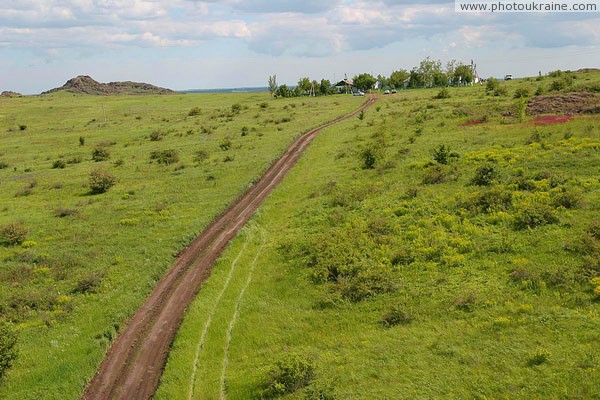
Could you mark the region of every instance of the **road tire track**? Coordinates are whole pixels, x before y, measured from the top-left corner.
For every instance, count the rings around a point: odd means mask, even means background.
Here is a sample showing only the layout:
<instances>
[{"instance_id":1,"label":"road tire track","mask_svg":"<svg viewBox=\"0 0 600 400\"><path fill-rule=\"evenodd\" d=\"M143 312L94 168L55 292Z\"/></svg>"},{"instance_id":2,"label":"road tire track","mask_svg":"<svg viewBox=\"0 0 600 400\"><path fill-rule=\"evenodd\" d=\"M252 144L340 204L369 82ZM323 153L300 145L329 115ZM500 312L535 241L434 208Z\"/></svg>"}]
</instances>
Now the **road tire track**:
<instances>
[{"instance_id":1,"label":"road tire track","mask_svg":"<svg viewBox=\"0 0 600 400\"><path fill-rule=\"evenodd\" d=\"M237 199L198 236L187 249L180 254L171 267L159 281L144 303L129 320L110 347L96 372L82 394L82 400L104 400L113 399L134 400L151 398L156 390L173 341L187 308L195 297L202 283L207 279L215 262L229 242L252 216L268 195L282 180L287 173L297 162L306 148L320 131L339 122L356 115L377 101L377 96L370 98L357 109L351 113L333 120L303 134L291 143L288 148L244 194Z\"/></svg>"}]
</instances>

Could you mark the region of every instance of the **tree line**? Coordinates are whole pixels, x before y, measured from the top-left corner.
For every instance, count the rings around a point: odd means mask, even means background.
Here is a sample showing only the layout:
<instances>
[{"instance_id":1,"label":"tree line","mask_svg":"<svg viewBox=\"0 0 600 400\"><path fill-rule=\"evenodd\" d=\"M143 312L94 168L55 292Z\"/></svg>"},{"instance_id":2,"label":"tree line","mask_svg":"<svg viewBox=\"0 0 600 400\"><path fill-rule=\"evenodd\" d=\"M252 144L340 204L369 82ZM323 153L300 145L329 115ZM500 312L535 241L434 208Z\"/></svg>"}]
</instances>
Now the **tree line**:
<instances>
[{"instance_id":1,"label":"tree line","mask_svg":"<svg viewBox=\"0 0 600 400\"><path fill-rule=\"evenodd\" d=\"M380 75L376 77L368 73L362 73L353 77L353 87L362 91L372 90L378 81L381 89L421 88L469 85L475 81L475 74L472 66L453 60L447 63L445 68L440 60L435 60L427 57L409 71L405 69L394 70L389 76ZM315 80L311 80L307 77L301 78L293 89L284 84L278 86L276 76L269 76L269 90L272 96L279 97L293 97L307 95L326 95L335 93L336 89L329 80L323 79L319 82Z\"/></svg>"}]
</instances>

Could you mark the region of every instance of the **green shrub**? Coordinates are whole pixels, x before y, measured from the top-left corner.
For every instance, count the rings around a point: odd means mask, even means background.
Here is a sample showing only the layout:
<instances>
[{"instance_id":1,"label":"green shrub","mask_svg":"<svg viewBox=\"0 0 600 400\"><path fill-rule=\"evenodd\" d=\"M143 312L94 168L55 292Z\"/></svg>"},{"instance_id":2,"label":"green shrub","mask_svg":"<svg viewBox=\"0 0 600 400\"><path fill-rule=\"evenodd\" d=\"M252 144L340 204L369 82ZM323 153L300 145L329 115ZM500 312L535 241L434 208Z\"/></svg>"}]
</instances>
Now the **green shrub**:
<instances>
[{"instance_id":1,"label":"green shrub","mask_svg":"<svg viewBox=\"0 0 600 400\"><path fill-rule=\"evenodd\" d=\"M473 311L477 303L477 293L471 292L464 295L458 297L454 299L454 304L456 308L462 311L469 312Z\"/></svg>"},{"instance_id":2,"label":"green shrub","mask_svg":"<svg viewBox=\"0 0 600 400\"><path fill-rule=\"evenodd\" d=\"M168 149L164 150L159 150L151 152L150 159L155 161L159 164L169 165L177 163L179 160L179 156L176 150L172 149Z\"/></svg>"},{"instance_id":3,"label":"green shrub","mask_svg":"<svg viewBox=\"0 0 600 400\"><path fill-rule=\"evenodd\" d=\"M110 154L107 149L101 146L97 146L92 152L92 160L98 162L107 160L110 158Z\"/></svg>"},{"instance_id":4,"label":"green shrub","mask_svg":"<svg viewBox=\"0 0 600 400\"><path fill-rule=\"evenodd\" d=\"M306 393L304 399L307 400L336 400L333 389L329 387L315 387L312 385L307 388Z\"/></svg>"},{"instance_id":5,"label":"green shrub","mask_svg":"<svg viewBox=\"0 0 600 400\"><path fill-rule=\"evenodd\" d=\"M486 163L477 167L475 174L470 182L472 185L481 186L488 186L498 181L499 173L495 164L490 163Z\"/></svg>"},{"instance_id":6,"label":"green shrub","mask_svg":"<svg viewBox=\"0 0 600 400\"><path fill-rule=\"evenodd\" d=\"M188 116L196 116L201 114L201 108L199 107L194 107L188 112Z\"/></svg>"},{"instance_id":7,"label":"green shrub","mask_svg":"<svg viewBox=\"0 0 600 400\"><path fill-rule=\"evenodd\" d=\"M513 97L516 99L525 98L529 97L530 95L529 89L525 88L521 87L523 88L518 88L515 92Z\"/></svg>"},{"instance_id":8,"label":"green shrub","mask_svg":"<svg viewBox=\"0 0 600 400\"><path fill-rule=\"evenodd\" d=\"M17 348L16 350L17 338L14 333L5 322L0 321L0 381L16 359L18 355Z\"/></svg>"},{"instance_id":9,"label":"green shrub","mask_svg":"<svg viewBox=\"0 0 600 400\"><path fill-rule=\"evenodd\" d=\"M82 136L79 137L79 142L80 146L84 146L85 144L85 138Z\"/></svg>"},{"instance_id":10,"label":"green shrub","mask_svg":"<svg viewBox=\"0 0 600 400\"><path fill-rule=\"evenodd\" d=\"M394 305L383 314L380 319L380 323L386 328L390 328L397 325L404 325L409 324L412 320L412 316L407 312L403 306L399 305Z\"/></svg>"},{"instance_id":11,"label":"green shrub","mask_svg":"<svg viewBox=\"0 0 600 400\"><path fill-rule=\"evenodd\" d=\"M55 218L56 217L60 218L69 217L75 217L79 215L78 211L79 210L62 207L57 207L54 211Z\"/></svg>"},{"instance_id":12,"label":"green shrub","mask_svg":"<svg viewBox=\"0 0 600 400\"><path fill-rule=\"evenodd\" d=\"M74 294L96 293L101 285L103 276L99 273L90 273L79 280L76 285L71 292Z\"/></svg>"},{"instance_id":13,"label":"green shrub","mask_svg":"<svg viewBox=\"0 0 600 400\"><path fill-rule=\"evenodd\" d=\"M11 246L18 245L22 244L25 240L28 233L27 227L20 223L10 223L0 228L0 244L7 246Z\"/></svg>"},{"instance_id":14,"label":"green shrub","mask_svg":"<svg viewBox=\"0 0 600 400\"><path fill-rule=\"evenodd\" d=\"M269 379L264 385L262 392L262 398L270 399L279 397L288 393L292 393L299 389L308 385L314 376L314 365L307 359L295 354L286 354L281 359L276 362L274 367L269 371Z\"/></svg>"},{"instance_id":15,"label":"green shrub","mask_svg":"<svg viewBox=\"0 0 600 400\"><path fill-rule=\"evenodd\" d=\"M219 146L221 150L226 151L230 149L232 145L232 143L231 139L227 136L223 138L224 139L220 142Z\"/></svg>"},{"instance_id":16,"label":"green shrub","mask_svg":"<svg viewBox=\"0 0 600 400\"><path fill-rule=\"evenodd\" d=\"M52 168L55 169L63 169L66 167L66 163L64 160L60 159L59 160L55 160L52 165Z\"/></svg>"},{"instance_id":17,"label":"green shrub","mask_svg":"<svg viewBox=\"0 0 600 400\"><path fill-rule=\"evenodd\" d=\"M151 141L158 141L162 140L165 136L165 135L162 131L158 130L154 130L150 135L149 137Z\"/></svg>"},{"instance_id":18,"label":"green shrub","mask_svg":"<svg viewBox=\"0 0 600 400\"><path fill-rule=\"evenodd\" d=\"M362 121L362 119L363 121L365 117L365 113L364 110L361 110L359 114L358 115L358 119Z\"/></svg>"},{"instance_id":19,"label":"green shrub","mask_svg":"<svg viewBox=\"0 0 600 400\"><path fill-rule=\"evenodd\" d=\"M110 189L111 187L115 185L117 180L115 176L109 172L105 170L101 169L96 169L91 172L89 178L89 186L92 194L99 194L104 193Z\"/></svg>"},{"instance_id":20,"label":"green shrub","mask_svg":"<svg viewBox=\"0 0 600 400\"><path fill-rule=\"evenodd\" d=\"M458 171L454 168L450 166L446 165L441 165L433 165L428 167L424 170L424 174L422 180L422 184L438 184L456 180L458 177Z\"/></svg>"},{"instance_id":21,"label":"green shrub","mask_svg":"<svg viewBox=\"0 0 600 400\"><path fill-rule=\"evenodd\" d=\"M0 161L0 170L3 169L8 168L9 164L8 163L4 161Z\"/></svg>"},{"instance_id":22,"label":"green shrub","mask_svg":"<svg viewBox=\"0 0 600 400\"><path fill-rule=\"evenodd\" d=\"M194 155L194 161L199 164L203 162L209 158L209 155L207 151L205 150L197 150Z\"/></svg>"},{"instance_id":23,"label":"green shrub","mask_svg":"<svg viewBox=\"0 0 600 400\"><path fill-rule=\"evenodd\" d=\"M440 164L447 165L455 158L459 158L459 154L450 150L450 147L445 145L446 144L442 144L433 150L433 157L436 162Z\"/></svg>"},{"instance_id":24,"label":"green shrub","mask_svg":"<svg viewBox=\"0 0 600 400\"><path fill-rule=\"evenodd\" d=\"M519 230L557 223L559 219L554 208L547 204L547 200L540 193L536 193L521 200L515 207L516 211L514 215L514 225L515 229Z\"/></svg>"},{"instance_id":25,"label":"green shrub","mask_svg":"<svg viewBox=\"0 0 600 400\"><path fill-rule=\"evenodd\" d=\"M500 85L498 80L494 78L489 78L486 83L486 92L493 92L498 89Z\"/></svg>"},{"instance_id":26,"label":"green shrub","mask_svg":"<svg viewBox=\"0 0 600 400\"><path fill-rule=\"evenodd\" d=\"M561 206L570 209L579 207L583 202L583 191L577 188L567 187L561 187L554 189L551 193L551 197L552 203L556 208Z\"/></svg>"},{"instance_id":27,"label":"green shrub","mask_svg":"<svg viewBox=\"0 0 600 400\"><path fill-rule=\"evenodd\" d=\"M450 93L448 89L448 88L443 87L434 98L437 99L447 99L451 97Z\"/></svg>"},{"instance_id":28,"label":"green shrub","mask_svg":"<svg viewBox=\"0 0 600 400\"><path fill-rule=\"evenodd\" d=\"M511 191L505 189L500 187L495 187L483 192L476 193L467 200L462 202L462 206L473 211L489 213L499 211L505 211L511 208L513 199L513 195Z\"/></svg>"},{"instance_id":29,"label":"green shrub","mask_svg":"<svg viewBox=\"0 0 600 400\"><path fill-rule=\"evenodd\" d=\"M526 364L530 367L542 365L548 361L550 357L550 353L547 351L542 349L538 349L531 355Z\"/></svg>"},{"instance_id":30,"label":"green shrub","mask_svg":"<svg viewBox=\"0 0 600 400\"><path fill-rule=\"evenodd\" d=\"M235 114L239 113L242 109L242 108L241 104L237 103L236 103L231 106L231 111Z\"/></svg>"},{"instance_id":31,"label":"green shrub","mask_svg":"<svg viewBox=\"0 0 600 400\"><path fill-rule=\"evenodd\" d=\"M493 95L498 97L499 96L506 96L508 95L508 91L506 87L502 86L499 86L498 88L494 90Z\"/></svg>"},{"instance_id":32,"label":"green shrub","mask_svg":"<svg viewBox=\"0 0 600 400\"><path fill-rule=\"evenodd\" d=\"M376 152L374 148L370 146L361 152L361 157L363 161L363 165L362 168L365 169L372 169L374 168L377 161L377 156Z\"/></svg>"}]
</instances>

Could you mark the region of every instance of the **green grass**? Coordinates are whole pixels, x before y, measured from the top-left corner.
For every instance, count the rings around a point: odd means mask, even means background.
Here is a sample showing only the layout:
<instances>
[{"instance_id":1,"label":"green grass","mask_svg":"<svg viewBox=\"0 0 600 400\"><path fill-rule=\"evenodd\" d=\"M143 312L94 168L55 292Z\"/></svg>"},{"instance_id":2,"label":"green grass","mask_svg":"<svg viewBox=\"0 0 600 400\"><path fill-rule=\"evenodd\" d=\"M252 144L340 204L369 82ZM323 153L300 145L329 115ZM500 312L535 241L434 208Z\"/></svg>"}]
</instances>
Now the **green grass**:
<instances>
[{"instance_id":1,"label":"green grass","mask_svg":"<svg viewBox=\"0 0 600 400\"><path fill-rule=\"evenodd\" d=\"M79 397L87 380L91 377L119 328L140 305L180 250L257 177L297 135L309 128L355 109L364 100L345 96L308 99L272 100L266 93L255 94L96 97L61 94L0 100L0 165L6 166L0 170L0 227L15 222L22 223L29 231L25 242L19 246L0 246L0 314L13 325L19 336L19 359L0 384L0 398L21 399L74 399ZM105 194L90 194L89 173L98 166L116 176L117 182ZM179 161L169 164L151 160L151 153L174 150ZM109 159L98 162L92 161L92 151L98 147L108 150ZM64 168L56 167L56 160L64 160ZM197 162L199 150L208 155Z\"/></svg>"},{"instance_id":2,"label":"green grass","mask_svg":"<svg viewBox=\"0 0 600 400\"><path fill-rule=\"evenodd\" d=\"M513 399L600 398L600 350L597 345L600 326L600 303L589 278L600 274L590 234L588 228L600 219L600 121L596 115L582 115L564 124L537 127L529 120L501 116L504 111L514 111L513 92L520 87L534 88L540 82L530 79L501 83L508 88L508 96L485 96L485 87L449 88L450 99L433 99L438 90L413 90L383 97L361 120L353 119L321 132L293 171L271 195L242 234L231 243L190 309L177 336L156 399L189 399L191 384L194 399L219 399L223 383L228 399L258 398L274 362L289 353L299 354L315 364L315 377L307 389L300 389L285 398L304 399L310 389L330 391L339 399L442 398ZM437 167L432 154L442 143L458 154L442 169L442 184L423 184L424 177ZM476 201L491 189L511 195L511 204L484 210ZM490 163L499 172L489 187L470 184L478 167ZM380 319L393 308L409 314L411 321L387 328ZM556 219L536 220L540 225L523 228L519 221L542 208ZM557 199L562 189L574 194L579 203L570 209L560 206ZM373 149L377 160L373 169L363 169L365 149ZM576 83L598 83L599 74L577 74ZM243 297L239 297L252 269L252 279ZM210 314L212 318L203 342L199 342ZM486 123L467 127L460 124L483 119Z\"/></svg>"}]
</instances>

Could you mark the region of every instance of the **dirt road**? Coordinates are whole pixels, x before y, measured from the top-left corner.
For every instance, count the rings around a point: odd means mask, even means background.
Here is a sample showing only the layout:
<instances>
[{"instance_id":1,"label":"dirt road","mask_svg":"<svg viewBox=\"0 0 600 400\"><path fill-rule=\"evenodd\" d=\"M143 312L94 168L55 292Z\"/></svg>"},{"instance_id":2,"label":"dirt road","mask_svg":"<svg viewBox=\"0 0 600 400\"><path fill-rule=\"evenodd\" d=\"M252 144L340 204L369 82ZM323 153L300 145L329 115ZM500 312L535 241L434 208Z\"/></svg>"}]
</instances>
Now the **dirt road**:
<instances>
[{"instance_id":1,"label":"dirt road","mask_svg":"<svg viewBox=\"0 0 600 400\"><path fill-rule=\"evenodd\" d=\"M114 341L96 373L85 389L82 398L86 400L125 399L129 400L148 399L154 394L160 378L173 340L187 308L195 297L203 281L208 277L215 262L228 243L251 217L270 192L279 184L286 174L294 165L319 131L343 120L354 116L374 103L378 99L372 96L360 108L349 114L329 122L302 135L292 143L283 155L269 167L262 177L208 226L176 260L172 266L159 282L145 302L136 312Z\"/></svg>"}]
</instances>

